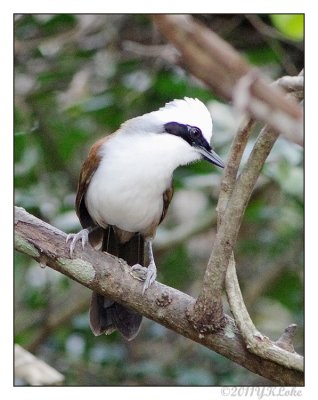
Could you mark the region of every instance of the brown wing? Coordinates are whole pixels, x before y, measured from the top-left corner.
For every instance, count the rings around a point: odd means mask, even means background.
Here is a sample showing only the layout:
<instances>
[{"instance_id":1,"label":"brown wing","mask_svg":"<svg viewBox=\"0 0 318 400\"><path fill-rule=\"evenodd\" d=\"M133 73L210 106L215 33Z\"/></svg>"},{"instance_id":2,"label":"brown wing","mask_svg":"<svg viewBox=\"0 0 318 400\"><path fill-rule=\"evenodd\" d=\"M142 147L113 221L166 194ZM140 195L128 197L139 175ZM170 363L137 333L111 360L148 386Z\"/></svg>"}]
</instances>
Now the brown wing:
<instances>
[{"instance_id":1,"label":"brown wing","mask_svg":"<svg viewBox=\"0 0 318 400\"><path fill-rule=\"evenodd\" d=\"M159 220L159 224L162 222L166 215L172 198L173 197L174 189L172 185L171 183L171 185L163 194L163 209L160 221Z\"/></svg>"},{"instance_id":2,"label":"brown wing","mask_svg":"<svg viewBox=\"0 0 318 400\"><path fill-rule=\"evenodd\" d=\"M83 228L86 228L95 224L89 214L85 204L85 195L89 184L100 162L101 158L99 151L102 145L110 136L106 137L101 139L94 144L90 150L87 158L83 164L80 174L77 191L76 200L76 212Z\"/></svg>"}]
</instances>

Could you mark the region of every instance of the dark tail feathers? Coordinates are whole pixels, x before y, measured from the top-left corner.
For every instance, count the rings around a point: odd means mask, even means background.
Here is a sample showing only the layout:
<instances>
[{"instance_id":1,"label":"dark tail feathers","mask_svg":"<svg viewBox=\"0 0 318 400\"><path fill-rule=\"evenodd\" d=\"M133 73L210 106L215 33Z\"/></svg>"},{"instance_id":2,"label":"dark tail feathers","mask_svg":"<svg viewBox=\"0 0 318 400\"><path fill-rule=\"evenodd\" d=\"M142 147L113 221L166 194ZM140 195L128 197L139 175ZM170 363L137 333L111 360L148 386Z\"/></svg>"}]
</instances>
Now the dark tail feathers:
<instances>
[{"instance_id":1,"label":"dark tail feathers","mask_svg":"<svg viewBox=\"0 0 318 400\"><path fill-rule=\"evenodd\" d=\"M137 335L142 321L142 316L122 305L94 292L92 294L90 309L90 326L95 336L103 334L110 334L117 329L126 339L131 340ZM134 235L131 240L123 244L120 244L112 227L109 227L105 230L102 249L109 253L125 260L129 265L144 264L144 239L138 234Z\"/></svg>"}]
</instances>

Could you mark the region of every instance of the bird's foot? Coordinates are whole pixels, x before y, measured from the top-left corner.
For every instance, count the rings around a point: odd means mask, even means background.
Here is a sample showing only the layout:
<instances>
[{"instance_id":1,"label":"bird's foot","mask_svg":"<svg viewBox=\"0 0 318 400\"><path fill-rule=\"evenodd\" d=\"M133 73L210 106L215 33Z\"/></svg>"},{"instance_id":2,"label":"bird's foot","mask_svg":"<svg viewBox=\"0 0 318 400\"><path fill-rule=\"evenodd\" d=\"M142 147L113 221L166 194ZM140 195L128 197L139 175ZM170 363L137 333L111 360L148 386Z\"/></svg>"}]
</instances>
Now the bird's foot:
<instances>
[{"instance_id":1,"label":"bird's foot","mask_svg":"<svg viewBox=\"0 0 318 400\"><path fill-rule=\"evenodd\" d=\"M70 240L71 241L70 246L70 255L72 259L73 257L73 255L76 244L79 241L81 241L82 246L83 250L85 246L88 241L88 236L90 232L90 230L88 229L84 229L75 234L68 234L66 238L66 242L67 244Z\"/></svg>"},{"instance_id":2,"label":"bird's foot","mask_svg":"<svg viewBox=\"0 0 318 400\"><path fill-rule=\"evenodd\" d=\"M130 270L130 274L137 280L141 281L145 281L146 279L147 272L147 268L140 265L140 264L136 264L132 266Z\"/></svg>"},{"instance_id":3,"label":"bird's foot","mask_svg":"<svg viewBox=\"0 0 318 400\"><path fill-rule=\"evenodd\" d=\"M155 263L151 262L148 267L149 268L146 268L138 264L135 265L131 267L131 275L136 279L144 282L142 293L143 294L144 294L146 290L150 287L155 280L157 275L157 271Z\"/></svg>"}]
</instances>

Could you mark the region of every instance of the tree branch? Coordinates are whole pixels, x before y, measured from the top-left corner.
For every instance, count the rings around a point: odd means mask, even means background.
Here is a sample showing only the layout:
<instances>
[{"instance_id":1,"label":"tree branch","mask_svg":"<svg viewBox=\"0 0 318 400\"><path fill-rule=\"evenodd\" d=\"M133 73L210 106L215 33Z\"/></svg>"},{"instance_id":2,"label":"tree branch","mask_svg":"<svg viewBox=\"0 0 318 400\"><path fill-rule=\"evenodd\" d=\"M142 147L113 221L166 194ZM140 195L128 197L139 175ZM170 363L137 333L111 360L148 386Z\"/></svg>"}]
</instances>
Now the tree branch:
<instances>
[{"instance_id":1,"label":"tree branch","mask_svg":"<svg viewBox=\"0 0 318 400\"><path fill-rule=\"evenodd\" d=\"M296 326L294 325L288 327L280 338L275 342L271 342L268 338L263 336L256 328L252 321L246 308L244 302L240 289L236 273L234 257L232 252L232 254L227 271L226 282L226 289L231 310L237 325L244 338L247 348L253 353L265 358L281 364L287 367L293 366L299 370L302 370L303 366L303 362L302 357L298 355L294 358L295 353L292 344L292 339ZM285 348L284 352L280 351Z\"/></svg>"},{"instance_id":2,"label":"tree branch","mask_svg":"<svg viewBox=\"0 0 318 400\"><path fill-rule=\"evenodd\" d=\"M187 316L193 327L202 334L217 331L228 323L228 318L223 312L222 296L228 265L230 264L228 275L233 279L232 283L227 279L227 292L232 311L248 347L253 352L277 362L277 346L256 331L243 302L236 275L233 251L244 212L261 169L280 132L289 140L302 145L303 141L302 111L294 99L284 94L280 87L292 92L302 92L303 81L302 77L287 77L270 86L254 68L250 66L233 48L211 31L188 16L172 15L157 15L153 17L159 29L179 50L182 61L195 76L201 79L218 94L224 98L232 100L236 108L263 122L267 122L267 127L262 130L247 163L238 179L237 174L243 152L254 123L251 119L236 137L232 145L230 159L226 168L217 209L219 227L203 282L202 289L196 302L188 309ZM285 358L278 353L279 362L286 366L290 365L290 353L286 352ZM299 358L298 368L303 364Z\"/></svg>"},{"instance_id":3,"label":"tree branch","mask_svg":"<svg viewBox=\"0 0 318 400\"><path fill-rule=\"evenodd\" d=\"M228 201L232 193L233 188L235 184L238 171L245 148L246 148L247 142L256 123L253 119L248 119L242 126L234 138L229 153L229 157L226 164L224 171L224 175L221 184L221 188L218 203L216 209L218 216L218 227L221 223L221 221L228 203Z\"/></svg>"},{"instance_id":4,"label":"tree branch","mask_svg":"<svg viewBox=\"0 0 318 400\"><path fill-rule=\"evenodd\" d=\"M196 302L193 298L175 289L156 282L142 296L142 284L130 275L130 268L125 262L106 253L95 251L91 246L87 245L84 251L78 246L75 253L76 258L70 260L68 247L65 242L66 235L62 232L27 213L23 208L16 207L15 214L15 249L32 257L43 266L47 266L56 270L87 287L109 297L178 333L211 349L252 371L271 380L284 385L303 385L303 375L299 368L301 357L291 352L292 361L289 368L251 353L245 348L245 344L232 319L227 316L227 323L224 329L214 334L201 334L190 325L186 317L186 311Z\"/></svg>"},{"instance_id":5,"label":"tree branch","mask_svg":"<svg viewBox=\"0 0 318 400\"><path fill-rule=\"evenodd\" d=\"M267 124L299 145L303 145L303 132L302 109L294 100L286 97L281 89L266 82L261 73L247 63L236 50L212 31L200 23L195 21L191 16L179 15L154 15L153 19L159 29L175 46L181 55L181 60L194 75L200 79L218 95L224 99L233 101L234 105L243 112L247 112L250 116Z\"/></svg>"},{"instance_id":6,"label":"tree branch","mask_svg":"<svg viewBox=\"0 0 318 400\"><path fill-rule=\"evenodd\" d=\"M207 268L205 274L201 291L195 304L193 309L189 311L189 318L199 331L213 331L218 329L223 325L225 321L223 313L222 294L224 286L226 273L229 261L236 242L237 237L245 210L257 179L264 163L278 136L278 133L267 129L263 129L260 134L257 140L246 164L236 182L228 202L214 242L213 247Z\"/></svg>"},{"instance_id":7,"label":"tree branch","mask_svg":"<svg viewBox=\"0 0 318 400\"><path fill-rule=\"evenodd\" d=\"M214 303L211 307L210 312L213 315L209 322L207 317L199 313L194 319L196 324L205 326L205 329L217 328L222 322L222 302L221 293L217 285L221 285L221 279L226 275L225 285L229 303L236 322L240 328L243 336L249 349L256 354L263 355L275 361L276 355L272 350L273 343L268 340L263 340L262 334L258 333L246 309L240 290L235 269L235 264L234 255L232 251L229 260L229 267L231 270L226 273L226 267L220 270L218 263L208 265L214 273L210 272L211 276L218 276L219 280L213 279L210 284L213 290L209 293L212 301L214 288L216 286L216 293L220 296L213 299ZM229 160L226 166L217 208L219 226L223 219L227 210L227 206L232 207L238 201L231 199L232 194L235 197L239 191L233 194L233 190L238 186L242 176L248 172L249 165L252 166L251 160L256 153L260 151L259 166L258 170L250 171L252 175L256 173L252 179L255 183L262 166L278 135L267 127L263 128L255 145L252 153L247 164L243 170L240 178L236 182L236 176L247 141L254 124L253 120L249 120L243 127L235 137L230 150ZM284 77L275 82L275 84L288 86L288 88L297 99L302 99L303 91L302 71L298 77ZM251 193L252 186L246 187L242 191L245 193L246 204L243 197L238 213L244 213L248 199ZM195 305L194 309L198 308L204 314L206 307L209 302L209 298L198 298L198 301L204 304ZM263 141L268 143L264 146L259 143ZM213 250L210 258L213 260ZM288 365L288 359L283 361ZM213 314L213 308L217 310ZM219 319L214 322L215 317ZM205 292L208 292L206 285Z\"/></svg>"}]
</instances>

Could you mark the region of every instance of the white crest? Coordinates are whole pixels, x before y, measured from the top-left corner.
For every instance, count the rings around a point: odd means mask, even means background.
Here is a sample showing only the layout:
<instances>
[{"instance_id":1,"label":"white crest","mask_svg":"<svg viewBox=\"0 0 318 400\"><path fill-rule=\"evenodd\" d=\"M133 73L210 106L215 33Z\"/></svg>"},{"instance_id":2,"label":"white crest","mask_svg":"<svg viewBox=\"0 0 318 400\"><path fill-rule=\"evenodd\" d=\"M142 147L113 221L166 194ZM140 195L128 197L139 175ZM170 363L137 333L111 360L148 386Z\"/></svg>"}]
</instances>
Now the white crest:
<instances>
[{"instance_id":1,"label":"white crest","mask_svg":"<svg viewBox=\"0 0 318 400\"><path fill-rule=\"evenodd\" d=\"M150 114L155 114L162 122L164 124L168 122L176 122L193 126L195 126L201 129L203 135L209 143L212 135L212 120L211 115L207 108L201 101L196 98L185 97L184 99L177 99L172 101L168 103L163 107L156 111Z\"/></svg>"},{"instance_id":2,"label":"white crest","mask_svg":"<svg viewBox=\"0 0 318 400\"><path fill-rule=\"evenodd\" d=\"M207 108L200 100L186 97L183 99L176 99L168 103L163 107L156 111L154 111L132 119L126 122L122 126L126 131L132 133L138 131L160 133L163 131L163 125L169 122L176 122L198 127L208 142L210 142L212 134L212 120L211 115Z\"/></svg>"}]
</instances>

